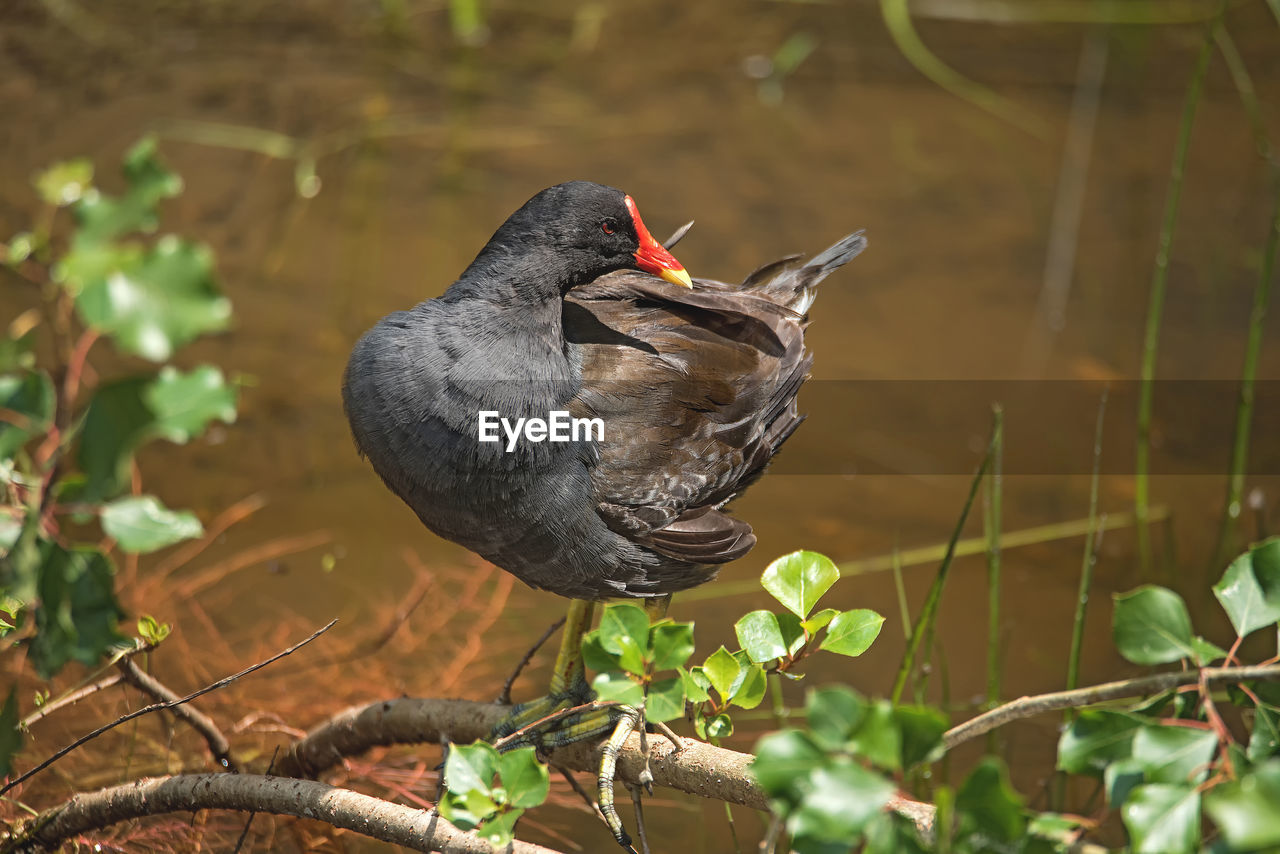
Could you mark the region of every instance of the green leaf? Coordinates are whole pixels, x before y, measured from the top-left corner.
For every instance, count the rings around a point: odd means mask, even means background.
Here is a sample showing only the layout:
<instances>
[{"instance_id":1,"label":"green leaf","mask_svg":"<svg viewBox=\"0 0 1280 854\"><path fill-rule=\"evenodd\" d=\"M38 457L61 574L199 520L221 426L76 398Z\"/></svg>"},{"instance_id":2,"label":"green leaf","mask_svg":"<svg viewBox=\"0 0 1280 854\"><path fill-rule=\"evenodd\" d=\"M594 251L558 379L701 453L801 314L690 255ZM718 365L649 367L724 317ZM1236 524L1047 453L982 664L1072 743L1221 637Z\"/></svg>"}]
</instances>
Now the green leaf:
<instances>
[{"instance_id":1,"label":"green leaf","mask_svg":"<svg viewBox=\"0 0 1280 854\"><path fill-rule=\"evenodd\" d=\"M628 603L616 603L605 606L597 632L604 651L618 655L622 669L637 675L643 675L648 651L649 629L649 617L642 608Z\"/></svg>"},{"instance_id":2,"label":"green leaf","mask_svg":"<svg viewBox=\"0 0 1280 854\"><path fill-rule=\"evenodd\" d=\"M733 734L734 728L731 718L727 714L721 713L705 721L704 728L705 739L714 740L728 737Z\"/></svg>"},{"instance_id":3,"label":"green leaf","mask_svg":"<svg viewBox=\"0 0 1280 854\"><path fill-rule=\"evenodd\" d=\"M740 662L741 666L738 677L735 681L728 699L735 705L744 709L753 709L761 703L767 690L767 680L765 672L760 665L747 662ZM744 652L742 659L746 657Z\"/></svg>"},{"instance_id":4,"label":"green leaf","mask_svg":"<svg viewBox=\"0 0 1280 854\"><path fill-rule=\"evenodd\" d=\"M451 794L462 796L469 792L477 792L489 797L492 793L492 782L499 765L499 753L487 742L477 741L469 745L451 745L445 765L445 783Z\"/></svg>"},{"instance_id":5,"label":"green leaf","mask_svg":"<svg viewBox=\"0 0 1280 854\"><path fill-rule=\"evenodd\" d=\"M739 644L753 662L760 663L767 663L787 655L787 646L782 635L777 616L768 610L756 610L745 615L735 623L735 631Z\"/></svg>"},{"instance_id":6,"label":"green leaf","mask_svg":"<svg viewBox=\"0 0 1280 854\"><path fill-rule=\"evenodd\" d=\"M150 645L155 646L164 641L171 633L171 626L167 623L161 623L149 615L141 615L137 621L137 630L140 637Z\"/></svg>"},{"instance_id":7,"label":"green leaf","mask_svg":"<svg viewBox=\"0 0 1280 854\"><path fill-rule=\"evenodd\" d=\"M160 363L170 358L175 350L202 334L226 329L231 319L231 306L214 281L212 253L205 247L169 235L160 239L153 248L142 252L123 252L111 257L105 268L80 280L76 298L76 306L84 323L109 336L125 351ZM85 264L74 257L67 263Z\"/></svg>"},{"instance_id":8,"label":"green leaf","mask_svg":"<svg viewBox=\"0 0 1280 854\"><path fill-rule=\"evenodd\" d=\"M881 768L892 771L902 770L903 738L898 718L891 703L886 700L877 700L871 704L863 721L854 734L850 744L854 751Z\"/></svg>"},{"instance_id":9,"label":"green leaf","mask_svg":"<svg viewBox=\"0 0 1280 854\"><path fill-rule=\"evenodd\" d=\"M46 204L61 207L76 203L91 189L94 169L91 161L84 158L77 158L55 164L37 175L33 183L39 195Z\"/></svg>"},{"instance_id":10,"label":"green leaf","mask_svg":"<svg viewBox=\"0 0 1280 854\"><path fill-rule=\"evenodd\" d=\"M22 737L17 696L17 685L11 688L3 707L0 711L0 779L8 777L12 769L12 761L22 746Z\"/></svg>"},{"instance_id":11,"label":"green leaf","mask_svg":"<svg viewBox=\"0 0 1280 854\"><path fill-rule=\"evenodd\" d=\"M948 721L944 713L935 708L920 706L897 706L892 709L901 736L902 766L906 770L920 763L933 761L941 757L944 751L942 737L948 727Z\"/></svg>"},{"instance_id":12,"label":"green leaf","mask_svg":"<svg viewBox=\"0 0 1280 854\"><path fill-rule=\"evenodd\" d=\"M620 656L604 651L598 632L593 631L584 636L581 648L584 663L586 667L598 673L608 671L621 670Z\"/></svg>"},{"instance_id":13,"label":"green leaf","mask_svg":"<svg viewBox=\"0 0 1280 854\"><path fill-rule=\"evenodd\" d=\"M687 670L679 668L684 686L684 691L689 702L696 703L704 702L710 699L708 691L712 686L702 667L696 666Z\"/></svg>"},{"instance_id":14,"label":"green leaf","mask_svg":"<svg viewBox=\"0 0 1280 854\"><path fill-rule=\"evenodd\" d=\"M851 657L860 655L867 650L877 637L884 622L884 617L869 609L857 609L841 613L832 619L820 645L820 649Z\"/></svg>"},{"instance_id":15,"label":"green leaf","mask_svg":"<svg viewBox=\"0 0 1280 854\"><path fill-rule=\"evenodd\" d=\"M649 687L645 702L645 718L651 722L664 722L681 718L685 711L685 687L683 679L680 676L654 681Z\"/></svg>"},{"instance_id":16,"label":"green leaf","mask_svg":"<svg viewBox=\"0 0 1280 854\"><path fill-rule=\"evenodd\" d=\"M607 671L597 675L592 684L599 700L618 702L637 709L644 700L644 693L643 686L626 673L619 671Z\"/></svg>"},{"instance_id":17,"label":"green leaf","mask_svg":"<svg viewBox=\"0 0 1280 854\"><path fill-rule=\"evenodd\" d=\"M516 808L531 808L541 805L546 799L549 792L549 773L547 767L538 761L534 747L521 747L499 755L497 766L497 771L507 795L507 803Z\"/></svg>"},{"instance_id":18,"label":"green leaf","mask_svg":"<svg viewBox=\"0 0 1280 854\"><path fill-rule=\"evenodd\" d=\"M1196 663L1202 666L1207 666L1215 661L1225 659L1227 655L1227 651L1200 636L1192 638L1192 646Z\"/></svg>"},{"instance_id":19,"label":"green leaf","mask_svg":"<svg viewBox=\"0 0 1280 854\"><path fill-rule=\"evenodd\" d=\"M802 629L812 635L826 626L840 613L837 609L831 608L825 608L800 623Z\"/></svg>"},{"instance_id":20,"label":"green leaf","mask_svg":"<svg viewBox=\"0 0 1280 854\"><path fill-rule=\"evenodd\" d=\"M514 838L514 828L516 823L523 814L524 809L507 809L484 821L476 831L481 837L488 841L493 848L500 850L510 845Z\"/></svg>"},{"instance_id":21,"label":"green leaf","mask_svg":"<svg viewBox=\"0 0 1280 854\"><path fill-rule=\"evenodd\" d=\"M1057 768L1069 773L1086 774L1099 777L1110 762L1130 757L1132 750L1132 744L1137 730L1143 723L1140 719L1118 712L1106 710L1084 710L1062 735L1059 743Z\"/></svg>"},{"instance_id":22,"label":"green leaf","mask_svg":"<svg viewBox=\"0 0 1280 854\"><path fill-rule=\"evenodd\" d=\"M750 766L750 771L759 783L763 791L772 799L779 799L791 803L797 803L807 788L809 776L826 762L826 754L809 734L793 729L768 735L761 739L756 746L756 755Z\"/></svg>"},{"instance_id":23,"label":"green leaf","mask_svg":"<svg viewBox=\"0 0 1280 854\"><path fill-rule=\"evenodd\" d=\"M1124 823L1130 835L1134 854L1175 854L1197 850L1200 833L1200 795L1194 787L1181 785L1150 784L1136 787L1121 810Z\"/></svg>"},{"instance_id":24,"label":"green leaf","mask_svg":"<svg viewBox=\"0 0 1280 854\"><path fill-rule=\"evenodd\" d=\"M1027 829L1028 834L1066 846L1071 845L1075 840L1082 823L1080 818L1053 813L1039 813L1030 820Z\"/></svg>"},{"instance_id":25,"label":"green leaf","mask_svg":"<svg viewBox=\"0 0 1280 854\"><path fill-rule=\"evenodd\" d=\"M41 543L38 591L39 603L35 610L36 634L30 645L29 654L40 676L47 679L57 672L70 659L92 667L111 647L124 640L115 627L123 615L114 593L114 572L107 555L93 547L80 547L68 550L53 542Z\"/></svg>"},{"instance_id":26,"label":"green leaf","mask_svg":"<svg viewBox=\"0 0 1280 854\"><path fill-rule=\"evenodd\" d=\"M1108 803L1113 809L1122 806L1133 789L1145 782L1144 764L1133 758L1124 758L1111 763L1106 766L1103 776L1105 789Z\"/></svg>"},{"instance_id":27,"label":"green leaf","mask_svg":"<svg viewBox=\"0 0 1280 854\"><path fill-rule=\"evenodd\" d=\"M1221 579L1213 588L1213 592L1226 612L1238 636L1243 637L1258 629L1274 624L1280 619L1280 601L1268 603L1254 570L1254 556L1256 551L1267 546L1262 544L1239 556L1228 566Z\"/></svg>"},{"instance_id":28,"label":"green leaf","mask_svg":"<svg viewBox=\"0 0 1280 854\"><path fill-rule=\"evenodd\" d=\"M908 819L890 810L886 810L868 822L864 829L866 844L862 854L925 854L933 850L933 846L925 847L922 843L916 825Z\"/></svg>"},{"instance_id":29,"label":"green leaf","mask_svg":"<svg viewBox=\"0 0 1280 854\"><path fill-rule=\"evenodd\" d=\"M202 536L205 530L194 514L185 511L177 512L167 509L156 497L147 495L120 498L102 506L101 521L105 533L116 540L122 550L133 553L149 553L181 541Z\"/></svg>"},{"instance_id":30,"label":"green leaf","mask_svg":"<svg viewBox=\"0 0 1280 854\"><path fill-rule=\"evenodd\" d=\"M832 751L842 750L867 715L868 709L866 701L850 688L840 685L811 689L806 698L806 717L814 740L825 749Z\"/></svg>"},{"instance_id":31,"label":"green leaf","mask_svg":"<svg viewBox=\"0 0 1280 854\"><path fill-rule=\"evenodd\" d=\"M134 146L125 156L123 171L128 184L126 193L117 199L93 190L87 191L74 207L79 227L75 242L89 244L106 242L133 232L154 230L156 223L156 207L162 199L177 196L182 190L182 180L162 164L156 154L154 138L146 138Z\"/></svg>"},{"instance_id":32,"label":"green leaf","mask_svg":"<svg viewBox=\"0 0 1280 854\"><path fill-rule=\"evenodd\" d=\"M1153 585L1146 585L1129 593L1116 595L1113 622L1113 637L1120 654L1135 664L1149 665L1166 663L1195 656L1190 618L1182 598L1171 590Z\"/></svg>"},{"instance_id":33,"label":"green leaf","mask_svg":"<svg viewBox=\"0 0 1280 854\"><path fill-rule=\"evenodd\" d=\"M792 656L796 655L809 639L805 632L802 622L799 617L788 611L779 614L775 614L783 642L788 654Z\"/></svg>"},{"instance_id":34,"label":"green leaf","mask_svg":"<svg viewBox=\"0 0 1280 854\"><path fill-rule=\"evenodd\" d=\"M708 658L703 666L704 672L711 684L724 700L732 695L732 690L741 673L741 666L737 660L723 645Z\"/></svg>"},{"instance_id":35,"label":"green leaf","mask_svg":"<svg viewBox=\"0 0 1280 854\"><path fill-rule=\"evenodd\" d=\"M1255 709L1254 723L1247 749L1247 757L1250 762L1258 763L1276 754L1280 749L1280 715L1264 704L1258 704Z\"/></svg>"},{"instance_id":36,"label":"green leaf","mask_svg":"<svg viewBox=\"0 0 1280 854\"><path fill-rule=\"evenodd\" d=\"M1027 823L1021 799L1010 784L1004 764L993 756L982 760L957 791L955 803L960 816L960 832L1007 843L1015 842L1025 834Z\"/></svg>"},{"instance_id":37,"label":"green leaf","mask_svg":"<svg viewBox=\"0 0 1280 854\"><path fill-rule=\"evenodd\" d=\"M1179 726L1166 726L1147 724L1136 731L1132 744L1132 756L1143 768L1147 783L1198 784L1206 780L1209 764L1218 743L1216 734L1211 730Z\"/></svg>"},{"instance_id":38,"label":"green leaf","mask_svg":"<svg viewBox=\"0 0 1280 854\"><path fill-rule=\"evenodd\" d=\"M693 623L661 623L649 629L649 647L652 651L652 666L655 671L673 669L685 665L694 650Z\"/></svg>"},{"instance_id":39,"label":"green leaf","mask_svg":"<svg viewBox=\"0 0 1280 854\"><path fill-rule=\"evenodd\" d=\"M790 611L802 619L806 617L820 598L840 576L836 565L826 556L810 551L797 551L776 560L767 567L762 576L762 586Z\"/></svg>"},{"instance_id":40,"label":"green leaf","mask_svg":"<svg viewBox=\"0 0 1280 854\"><path fill-rule=\"evenodd\" d=\"M469 830L476 828L488 817L496 813L498 805L492 798L480 790L471 789L459 794L448 790L438 804L441 815L462 829Z\"/></svg>"},{"instance_id":41,"label":"green leaf","mask_svg":"<svg viewBox=\"0 0 1280 854\"><path fill-rule=\"evenodd\" d=\"M1272 850L1280 844L1280 761L1273 760L1241 776L1238 780L1217 786L1208 792L1205 799L1205 806L1213 821L1234 851Z\"/></svg>"},{"instance_id":42,"label":"green leaf","mask_svg":"<svg viewBox=\"0 0 1280 854\"><path fill-rule=\"evenodd\" d=\"M214 419L229 424L236 420L236 389L227 383L219 368L209 365L200 365L185 374L168 365L162 369L153 382L147 385L143 392L145 403L154 414L154 434L177 444L184 444L203 433Z\"/></svg>"},{"instance_id":43,"label":"green leaf","mask_svg":"<svg viewBox=\"0 0 1280 854\"><path fill-rule=\"evenodd\" d=\"M1249 552L1253 573L1261 589L1264 600L1269 609L1280 608L1280 537L1272 537L1252 546Z\"/></svg>"},{"instance_id":44,"label":"green leaf","mask_svg":"<svg viewBox=\"0 0 1280 854\"><path fill-rule=\"evenodd\" d=\"M50 378L42 372L30 372L22 374L0 375L0 410L8 410L0 420L0 459L9 459L32 438L45 433L51 426L54 407L55 392Z\"/></svg>"},{"instance_id":45,"label":"green leaf","mask_svg":"<svg viewBox=\"0 0 1280 854\"><path fill-rule=\"evenodd\" d=\"M787 818L787 829L794 837L846 844L857 838L866 824L879 813L896 791L894 784L883 777L847 759L814 769L810 774L809 789L798 808Z\"/></svg>"}]
</instances>

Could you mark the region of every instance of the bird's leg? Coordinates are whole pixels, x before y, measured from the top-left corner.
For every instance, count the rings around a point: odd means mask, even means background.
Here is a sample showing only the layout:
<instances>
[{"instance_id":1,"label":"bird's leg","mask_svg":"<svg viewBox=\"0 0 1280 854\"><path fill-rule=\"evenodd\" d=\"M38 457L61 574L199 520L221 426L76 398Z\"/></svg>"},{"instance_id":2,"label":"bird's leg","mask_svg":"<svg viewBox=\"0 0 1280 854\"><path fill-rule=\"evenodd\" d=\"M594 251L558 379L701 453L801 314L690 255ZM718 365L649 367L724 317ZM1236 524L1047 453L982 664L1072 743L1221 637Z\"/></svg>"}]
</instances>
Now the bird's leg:
<instances>
[{"instance_id":1,"label":"bird's leg","mask_svg":"<svg viewBox=\"0 0 1280 854\"><path fill-rule=\"evenodd\" d=\"M559 648L553 669L548 695L514 706L510 715L496 726L489 739L497 741L527 728L560 710L588 703L592 698L590 689L586 682L581 650L582 638L590 626L594 616L595 602L573 599L570 604L566 618Z\"/></svg>"}]
</instances>

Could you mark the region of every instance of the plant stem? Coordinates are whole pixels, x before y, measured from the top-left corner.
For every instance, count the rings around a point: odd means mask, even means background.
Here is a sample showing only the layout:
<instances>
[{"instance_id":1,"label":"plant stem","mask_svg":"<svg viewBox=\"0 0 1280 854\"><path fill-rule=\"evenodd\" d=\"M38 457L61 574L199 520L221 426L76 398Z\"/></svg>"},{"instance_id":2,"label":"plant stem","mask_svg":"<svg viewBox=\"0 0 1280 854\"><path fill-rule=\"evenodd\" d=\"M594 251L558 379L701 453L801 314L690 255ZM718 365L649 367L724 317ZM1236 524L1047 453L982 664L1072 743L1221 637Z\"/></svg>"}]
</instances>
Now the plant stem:
<instances>
[{"instance_id":1,"label":"plant stem","mask_svg":"<svg viewBox=\"0 0 1280 854\"><path fill-rule=\"evenodd\" d=\"M1000 625L1001 547L1003 457L1003 407L996 403L993 408L992 469L986 480L986 500L984 504L984 526L987 545L988 630L987 647L987 708L993 708L999 703L1001 684L1000 661ZM994 737L987 747L994 750Z\"/></svg>"},{"instance_id":2,"label":"plant stem","mask_svg":"<svg viewBox=\"0 0 1280 854\"><path fill-rule=\"evenodd\" d=\"M1078 686L1079 669L1087 605L1101 532L1098 525L1098 502L1103 430L1109 389L1104 389L1099 405L1096 423L1092 473L1091 477L1088 521L1089 527L1087 532L1076 601L1066 680L1066 689L1073 689Z\"/></svg>"},{"instance_id":3,"label":"plant stem","mask_svg":"<svg viewBox=\"0 0 1280 854\"><path fill-rule=\"evenodd\" d=\"M1226 5L1223 0L1208 29L1199 54L1185 101L1171 169L1162 226L1159 237L1149 299L1143 349L1138 418L1138 436L1135 466L1135 505L1140 563L1144 572L1151 568L1151 543L1148 525L1149 503L1150 434L1155 371L1160 328L1167 285L1169 263L1188 153L1191 133L1217 31Z\"/></svg>"}]
</instances>

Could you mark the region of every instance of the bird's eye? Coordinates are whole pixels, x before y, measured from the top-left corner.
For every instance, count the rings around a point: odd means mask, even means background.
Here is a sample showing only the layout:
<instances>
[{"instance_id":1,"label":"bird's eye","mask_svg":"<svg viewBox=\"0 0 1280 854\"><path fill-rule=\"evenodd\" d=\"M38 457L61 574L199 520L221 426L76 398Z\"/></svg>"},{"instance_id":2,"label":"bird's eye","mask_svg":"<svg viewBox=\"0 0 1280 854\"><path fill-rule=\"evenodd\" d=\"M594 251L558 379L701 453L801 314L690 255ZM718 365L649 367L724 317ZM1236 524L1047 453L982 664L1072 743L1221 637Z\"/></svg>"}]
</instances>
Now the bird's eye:
<instances>
[{"instance_id":1,"label":"bird's eye","mask_svg":"<svg viewBox=\"0 0 1280 854\"><path fill-rule=\"evenodd\" d=\"M612 235L614 232L614 224L612 220L604 220L601 225L602 231L606 234Z\"/></svg>"}]
</instances>

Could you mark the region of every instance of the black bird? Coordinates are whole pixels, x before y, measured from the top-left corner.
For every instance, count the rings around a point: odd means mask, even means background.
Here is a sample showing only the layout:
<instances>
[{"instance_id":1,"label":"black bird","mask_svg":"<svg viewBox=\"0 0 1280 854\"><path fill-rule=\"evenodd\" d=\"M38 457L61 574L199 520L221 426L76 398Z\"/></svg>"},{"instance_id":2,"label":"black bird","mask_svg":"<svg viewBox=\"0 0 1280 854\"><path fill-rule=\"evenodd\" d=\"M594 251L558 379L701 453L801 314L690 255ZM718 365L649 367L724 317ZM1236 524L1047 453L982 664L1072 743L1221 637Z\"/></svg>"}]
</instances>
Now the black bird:
<instances>
[{"instance_id":1,"label":"black bird","mask_svg":"<svg viewBox=\"0 0 1280 854\"><path fill-rule=\"evenodd\" d=\"M761 475L773 455L801 421L794 398L812 363L802 339L814 288L825 276L857 255L866 244L860 233L845 238L805 264L796 255L762 267L737 286L689 277L680 263L649 234L631 198L615 188L579 181L544 189L506 220L446 294L384 317L355 347L344 377L343 400L357 445L389 487L436 533L471 549L532 586L577 599L661 596L710 581L720 565L746 554L756 542L749 524L726 513L725 504ZM481 419L548 419L557 411L571 418L600 419L599 430L570 441L534 441L528 433L515 440L479 441Z\"/></svg>"}]
</instances>

